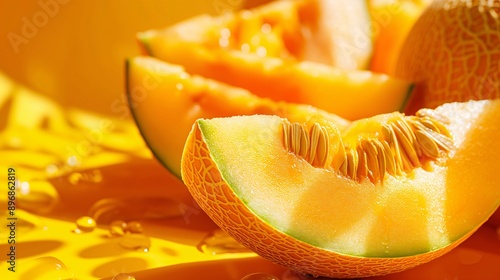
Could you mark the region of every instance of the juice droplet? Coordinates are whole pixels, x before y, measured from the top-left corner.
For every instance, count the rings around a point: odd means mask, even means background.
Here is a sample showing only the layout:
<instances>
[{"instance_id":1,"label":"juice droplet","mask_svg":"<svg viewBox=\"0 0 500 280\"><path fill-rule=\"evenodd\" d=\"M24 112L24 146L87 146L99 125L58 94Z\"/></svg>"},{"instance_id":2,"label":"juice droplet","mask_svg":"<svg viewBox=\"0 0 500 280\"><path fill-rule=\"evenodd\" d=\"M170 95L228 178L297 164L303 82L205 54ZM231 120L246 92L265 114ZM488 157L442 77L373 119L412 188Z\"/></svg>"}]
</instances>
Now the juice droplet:
<instances>
[{"instance_id":1,"label":"juice droplet","mask_svg":"<svg viewBox=\"0 0 500 280\"><path fill-rule=\"evenodd\" d=\"M143 231L143 229L142 224L136 221L131 221L126 224L126 231L133 233L142 233Z\"/></svg>"},{"instance_id":2,"label":"juice droplet","mask_svg":"<svg viewBox=\"0 0 500 280\"><path fill-rule=\"evenodd\" d=\"M206 236L206 237L198 246L198 250L204 253L214 255L230 253L238 253L253 252L242 245L235 240L221 229L217 229L210 234Z\"/></svg>"},{"instance_id":3,"label":"juice droplet","mask_svg":"<svg viewBox=\"0 0 500 280\"><path fill-rule=\"evenodd\" d=\"M272 274L264 273L251 273L253 274L249 274L243 277L241 280L280 280L278 277Z\"/></svg>"},{"instance_id":4,"label":"juice droplet","mask_svg":"<svg viewBox=\"0 0 500 280\"><path fill-rule=\"evenodd\" d=\"M102 182L103 178L102 171L97 169L92 171L92 175L90 179L90 181L94 183L98 183Z\"/></svg>"},{"instance_id":5,"label":"juice droplet","mask_svg":"<svg viewBox=\"0 0 500 280\"><path fill-rule=\"evenodd\" d=\"M263 57L267 55L267 49L265 47L261 46L260 45L257 49L257 55L261 57Z\"/></svg>"},{"instance_id":6,"label":"juice droplet","mask_svg":"<svg viewBox=\"0 0 500 280\"><path fill-rule=\"evenodd\" d=\"M55 188L50 182L46 181L33 181L29 182L23 182L20 184L18 184L19 188L17 199L18 206L23 209L36 214L45 214L50 212L59 201L59 196Z\"/></svg>"},{"instance_id":7,"label":"juice droplet","mask_svg":"<svg viewBox=\"0 0 500 280\"><path fill-rule=\"evenodd\" d=\"M184 88L184 84L183 84L179 82L179 83L176 84L176 88L178 91L182 91Z\"/></svg>"},{"instance_id":8,"label":"juice droplet","mask_svg":"<svg viewBox=\"0 0 500 280\"><path fill-rule=\"evenodd\" d=\"M249 44L247 43L245 43L241 45L241 51L244 53L249 53L251 49Z\"/></svg>"},{"instance_id":9,"label":"juice droplet","mask_svg":"<svg viewBox=\"0 0 500 280\"><path fill-rule=\"evenodd\" d=\"M58 165L53 164L49 164L49 166L48 164L46 168L45 166L45 173L50 176L51 175L57 174L58 171L59 173L59 167L56 166Z\"/></svg>"},{"instance_id":10,"label":"juice droplet","mask_svg":"<svg viewBox=\"0 0 500 280\"><path fill-rule=\"evenodd\" d=\"M24 195L28 195L29 194L31 190L29 182L25 181L20 183L18 188L20 193L20 194Z\"/></svg>"},{"instance_id":11,"label":"juice droplet","mask_svg":"<svg viewBox=\"0 0 500 280\"><path fill-rule=\"evenodd\" d=\"M147 197L110 198L100 200L93 204L89 211L90 216L95 219L99 223L111 223L112 221L119 220L129 221L134 220L160 219L178 217L182 215L178 202L165 197L153 197L149 196Z\"/></svg>"},{"instance_id":12,"label":"juice droplet","mask_svg":"<svg viewBox=\"0 0 500 280\"><path fill-rule=\"evenodd\" d=\"M226 28L222 28L220 32L220 36L224 38L229 38L231 35L231 30L229 28L225 27Z\"/></svg>"},{"instance_id":13,"label":"juice droplet","mask_svg":"<svg viewBox=\"0 0 500 280\"><path fill-rule=\"evenodd\" d=\"M30 260L22 265L23 269L21 270L22 274L21 280L22 279L75 279L74 275L68 271L67 267L63 262L58 259L54 257L46 256L48 257L42 257Z\"/></svg>"},{"instance_id":14,"label":"juice droplet","mask_svg":"<svg viewBox=\"0 0 500 280\"><path fill-rule=\"evenodd\" d=\"M67 165L71 167L74 167L80 164L80 162L77 156L72 155L67 158Z\"/></svg>"},{"instance_id":15,"label":"juice droplet","mask_svg":"<svg viewBox=\"0 0 500 280\"><path fill-rule=\"evenodd\" d=\"M133 276L128 274L122 273L120 273L116 275L111 279L114 280L134 280L137 279Z\"/></svg>"},{"instance_id":16,"label":"juice droplet","mask_svg":"<svg viewBox=\"0 0 500 280\"><path fill-rule=\"evenodd\" d=\"M68 177L68 181L73 185L76 185L81 182L85 182L98 183L102 181L103 180L103 176L101 171L99 170L94 170L91 172L83 172L85 173L75 172L71 173Z\"/></svg>"},{"instance_id":17,"label":"juice droplet","mask_svg":"<svg viewBox=\"0 0 500 280\"><path fill-rule=\"evenodd\" d=\"M78 172L73 172L75 173L71 173L68 177L68 181L73 185L74 185L78 184L81 180L82 181L83 176L82 174Z\"/></svg>"},{"instance_id":18,"label":"juice droplet","mask_svg":"<svg viewBox=\"0 0 500 280\"><path fill-rule=\"evenodd\" d=\"M127 223L121 220L117 220L110 223L110 234L113 236L122 236L125 234L125 230L127 226Z\"/></svg>"},{"instance_id":19,"label":"juice droplet","mask_svg":"<svg viewBox=\"0 0 500 280\"><path fill-rule=\"evenodd\" d=\"M126 249L129 249L139 251L148 252L151 245L151 243L150 238L145 235L141 234L137 234L131 233L133 234L125 234L122 238L119 243L120 246Z\"/></svg>"},{"instance_id":20,"label":"juice droplet","mask_svg":"<svg viewBox=\"0 0 500 280\"><path fill-rule=\"evenodd\" d=\"M95 229L96 225L96 223L94 219L90 217L86 216L85 216L78 218L76 221L77 231L74 231L78 233L83 232L91 232Z\"/></svg>"},{"instance_id":21,"label":"juice droplet","mask_svg":"<svg viewBox=\"0 0 500 280\"><path fill-rule=\"evenodd\" d=\"M261 28L261 32L265 33L266 34L271 33L272 29L272 27L269 23L266 23L262 24Z\"/></svg>"}]
</instances>

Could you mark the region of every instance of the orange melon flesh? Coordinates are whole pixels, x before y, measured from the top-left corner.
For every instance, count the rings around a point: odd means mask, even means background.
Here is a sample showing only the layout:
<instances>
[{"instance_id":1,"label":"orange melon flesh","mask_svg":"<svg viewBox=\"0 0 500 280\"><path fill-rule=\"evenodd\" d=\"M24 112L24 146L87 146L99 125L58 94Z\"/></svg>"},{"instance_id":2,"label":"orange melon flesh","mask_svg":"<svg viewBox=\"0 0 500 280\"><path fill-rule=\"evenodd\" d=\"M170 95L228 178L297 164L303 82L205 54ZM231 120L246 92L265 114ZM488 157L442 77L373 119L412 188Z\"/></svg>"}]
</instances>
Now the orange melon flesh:
<instances>
[{"instance_id":1,"label":"orange melon flesh","mask_svg":"<svg viewBox=\"0 0 500 280\"><path fill-rule=\"evenodd\" d=\"M426 7L424 4L410 1L390 0L380 4L372 3L370 10L372 18L373 31L375 34L374 51L370 66L370 70L375 72L388 74L394 77L398 57L405 40L413 25Z\"/></svg>"},{"instance_id":2,"label":"orange melon flesh","mask_svg":"<svg viewBox=\"0 0 500 280\"><path fill-rule=\"evenodd\" d=\"M369 27L370 19L366 0L295 0L293 1L275 1L250 9L246 9L218 16L201 15L186 20L168 28L162 32L167 33L169 39L194 43L210 48L219 48L255 54L261 57L276 57L319 62L327 64L343 70L367 69L372 52L372 38L365 29Z\"/></svg>"},{"instance_id":3,"label":"orange melon flesh","mask_svg":"<svg viewBox=\"0 0 500 280\"><path fill-rule=\"evenodd\" d=\"M300 44L293 38L293 27L287 27L287 13L274 9L273 20L279 21L283 29L292 29L284 32L292 35L277 39L259 37L260 27L256 31L252 29L255 24L251 19L241 24L239 31L249 29L250 37L261 38L253 51L244 52L237 48L219 46L219 39L225 40L224 34L233 34L231 29L208 16L200 16L162 30L152 30L138 34L138 39L147 54L170 63L184 66L187 72L223 82L228 84L246 89L259 96L287 102L309 104L351 120L394 111L403 110L406 101L412 90L412 84L407 81L368 71L358 70L345 71L327 64L303 60L281 52L285 44L291 51ZM258 46L268 49L265 56L258 54ZM215 43L211 38L217 33Z\"/></svg>"},{"instance_id":4,"label":"orange melon flesh","mask_svg":"<svg viewBox=\"0 0 500 280\"><path fill-rule=\"evenodd\" d=\"M337 116L312 107L307 105L290 104L282 102L275 102L269 99L259 98L246 90L234 87L209 79L187 73L182 66L170 64L151 57L135 57L128 60L126 73L127 87L127 95L131 111L143 137L148 146L167 169L180 178L180 164L183 147L193 123L199 118L223 117L237 115L268 114L277 115L297 120L303 120L317 116L335 123L339 127L345 127L349 122Z\"/></svg>"},{"instance_id":5,"label":"orange melon flesh","mask_svg":"<svg viewBox=\"0 0 500 280\"><path fill-rule=\"evenodd\" d=\"M448 252L475 231L494 211L500 204L500 182L496 174L500 168L500 148L496 143L500 136L497 124L500 117L500 100L463 103L451 103L438 108L438 112L452 120L448 126L456 146L447 159L442 159L425 169L417 168L407 174L395 177L387 174L382 183L374 184L368 181L356 182L331 171L314 167L294 154L287 152L282 143L281 117L263 115L198 120L193 126L184 149L182 161L182 178L191 193L201 207L218 225L243 244L264 257L303 273L332 277L365 277L396 272L421 264Z\"/></svg>"}]
</instances>

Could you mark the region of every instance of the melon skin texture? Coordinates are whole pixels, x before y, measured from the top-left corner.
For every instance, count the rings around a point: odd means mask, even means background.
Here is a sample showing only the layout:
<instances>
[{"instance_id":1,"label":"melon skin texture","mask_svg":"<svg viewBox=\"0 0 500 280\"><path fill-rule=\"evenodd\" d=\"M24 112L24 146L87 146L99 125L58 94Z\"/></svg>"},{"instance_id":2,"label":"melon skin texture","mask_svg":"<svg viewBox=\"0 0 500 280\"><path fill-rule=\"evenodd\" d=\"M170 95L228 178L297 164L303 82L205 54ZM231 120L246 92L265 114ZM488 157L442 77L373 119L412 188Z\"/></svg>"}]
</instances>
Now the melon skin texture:
<instances>
[{"instance_id":1,"label":"melon skin texture","mask_svg":"<svg viewBox=\"0 0 500 280\"><path fill-rule=\"evenodd\" d=\"M262 256L301 273L338 278L366 277L399 272L429 261L446 253L458 245L482 225L500 204L500 186L496 173L500 168L500 149L495 142L500 135L496 125L500 116L500 100L445 104L436 111L452 120L448 126L457 148L449 156L427 166L399 176L385 175L383 182L374 184L368 181L354 182L331 171L313 167L309 163L284 149L280 133L282 119L275 116L253 116L198 120L194 125L185 146L182 161L182 179L199 205L219 226L240 242Z\"/></svg>"},{"instance_id":2,"label":"melon skin texture","mask_svg":"<svg viewBox=\"0 0 500 280\"><path fill-rule=\"evenodd\" d=\"M414 25L403 46L398 61L395 73L396 77L416 82L416 87L406 111L411 113L423 107L433 108L447 102L461 102L473 100L500 98L500 0L490 1L442 0L433 2L423 13Z\"/></svg>"}]
</instances>

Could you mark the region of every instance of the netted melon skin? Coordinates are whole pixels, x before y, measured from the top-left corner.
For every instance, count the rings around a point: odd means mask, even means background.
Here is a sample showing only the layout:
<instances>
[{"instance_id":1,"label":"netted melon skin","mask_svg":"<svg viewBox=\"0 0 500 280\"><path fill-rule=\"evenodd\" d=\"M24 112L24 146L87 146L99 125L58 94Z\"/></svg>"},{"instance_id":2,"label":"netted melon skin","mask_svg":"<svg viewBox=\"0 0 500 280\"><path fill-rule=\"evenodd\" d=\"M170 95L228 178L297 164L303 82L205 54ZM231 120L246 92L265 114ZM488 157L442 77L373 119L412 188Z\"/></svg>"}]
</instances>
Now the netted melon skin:
<instances>
[{"instance_id":1,"label":"netted melon skin","mask_svg":"<svg viewBox=\"0 0 500 280\"><path fill-rule=\"evenodd\" d=\"M500 89L498 85L500 81L500 16L500 0L490 1L440 0L432 3L419 18L408 35L400 54L395 73L396 77L417 82L414 93L407 112L411 113L423 107L435 108L445 103L454 102L464 102L470 100L492 99L500 97Z\"/></svg>"},{"instance_id":2,"label":"netted melon skin","mask_svg":"<svg viewBox=\"0 0 500 280\"><path fill-rule=\"evenodd\" d=\"M182 178L189 191L204 212L222 229L239 242L259 255L276 263L285 266L298 273L335 278L353 278L377 276L400 272L430 261L447 253L471 235L473 231L445 247L438 250L412 256L393 258L367 258L340 254L307 244L275 229L253 213L235 194L223 179L209 152L207 145L202 139L201 132L196 123L186 142L182 162Z\"/></svg>"}]
</instances>

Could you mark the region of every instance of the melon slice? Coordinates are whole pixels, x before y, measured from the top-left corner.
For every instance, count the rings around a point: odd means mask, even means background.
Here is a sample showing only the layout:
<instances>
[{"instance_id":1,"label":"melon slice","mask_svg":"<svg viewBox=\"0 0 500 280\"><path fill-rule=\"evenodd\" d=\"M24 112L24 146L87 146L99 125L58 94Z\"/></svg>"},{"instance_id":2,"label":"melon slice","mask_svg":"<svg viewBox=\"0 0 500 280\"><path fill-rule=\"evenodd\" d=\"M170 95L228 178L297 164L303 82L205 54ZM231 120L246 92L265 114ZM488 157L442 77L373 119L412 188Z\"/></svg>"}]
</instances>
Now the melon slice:
<instances>
[{"instance_id":1,"label":"melon slice","mask_svg":"<svg viewBox=\"0 0 500 280\"><path fill-rule=\"evenodd\" d=\"M333 124L309 122L296 123L276 116L259 115L198 120L194 125L185 146L182 161L182 179L201 208L223 229L236 239L262 256L303 273L332 277L365 277L396 272L424 263L449 251L473 233L500 205L500 181L497 176L500 165L500 147L495 139L499 139L500 100L445 104L435 110L423 109L415 116L405 116L399 113L386 114L354 122L349 129L340 132Z\"/></svg>"},{"instance_id":2,"label":"melon slice","mask_svg":"<svg viewBox=\"0 0 500 280\"><path fill-rule=\"evenodd\" d=\"M260 98L243 89L234 87L212 80L186 73L182 66L169 64L151 57L135 57L127 61L127 94L131 111L144 139L157 158L167 169L180 178L180 162L185 141L194 121L199 118L223 117L237 115L270 114L297 120L312 118L326 119L340 127L346 127L349 122L337 116L307 105L299 105L273 101L269 99Z\"/></svg>"},{"instance_id":3,"label":"melon slice","mask_svg":"<svg viewBox=\"0 0 500 280\"><path fill-rule=\"evenodd\" d=\"M370 70L379 73L383 73L394 76L397 62L401 49L406 38L412 27L423 11L427 6L426 4L413 1L389 0L385 0L378 4L376 1L371 1L371 5L370 10L374 35L375 38L373 56L371 61Z\"/></svg>"},{"instance_id":4,"label":"melon slice","mask_svg":"<svg viewBox=\"0 0 500 280\"><path fill-rule=\"evenodd\" d=\"M300 0L298 1L277 1L262 5L252 9L239 11L234 13L228 13L218 17L203 15L192 18L161 31L146 32L138 37L142 39L149 38L149 34L159 32L170 40L193 43L204 47L236 50L261 56L277 57L320 62L328 64L343 70L367 69L372 53L372 39L367 29L370 23L370 16L366 0ZM156 47L146 44L147 50Z\"/></svg>"},{"instance_id":5,"label":"melon slice","mask_svg":"<svg viewBox=\"0 0 500 280\"><path fill-rule=\"evenodd\" d=\"M319 18L314 6L305 8L302 16L294 10L298 2L281 1L252 12L247 11L230 16L229 19L200 16L161 30L152 30L138 34L138 38L147 54L173 64L183 65L187 72L218 80L231 85L244 88L259 96L281 101L308 104L352 120L403 109L412 89L410 82L394 78L384 74L377 74L369 71L355 70L346 71L327 64L329 59L324 57L324 52L316 50L332 44L336 37L314 36L306 40L297 34L315 28L321 31L308 31L312 34L320 33L337 35L341 39L340 31L330 31L326 26L334 27L333 23L301 26L297 21L302 17ZM359 34L363 29L355 24L348 29L357 34L354 42L346 42L342 38L340 46L356 46L356 51L362 51L364 42ZM311 55L301 55L302 52L318 54L314 60ZM349 58L355 56L354 51L350 50ZM355 7L354 2L344 8ZM331 5L336 1L325 1ZM310 42L306 46L303 41Z\"/></svg>"}]
</instances>

